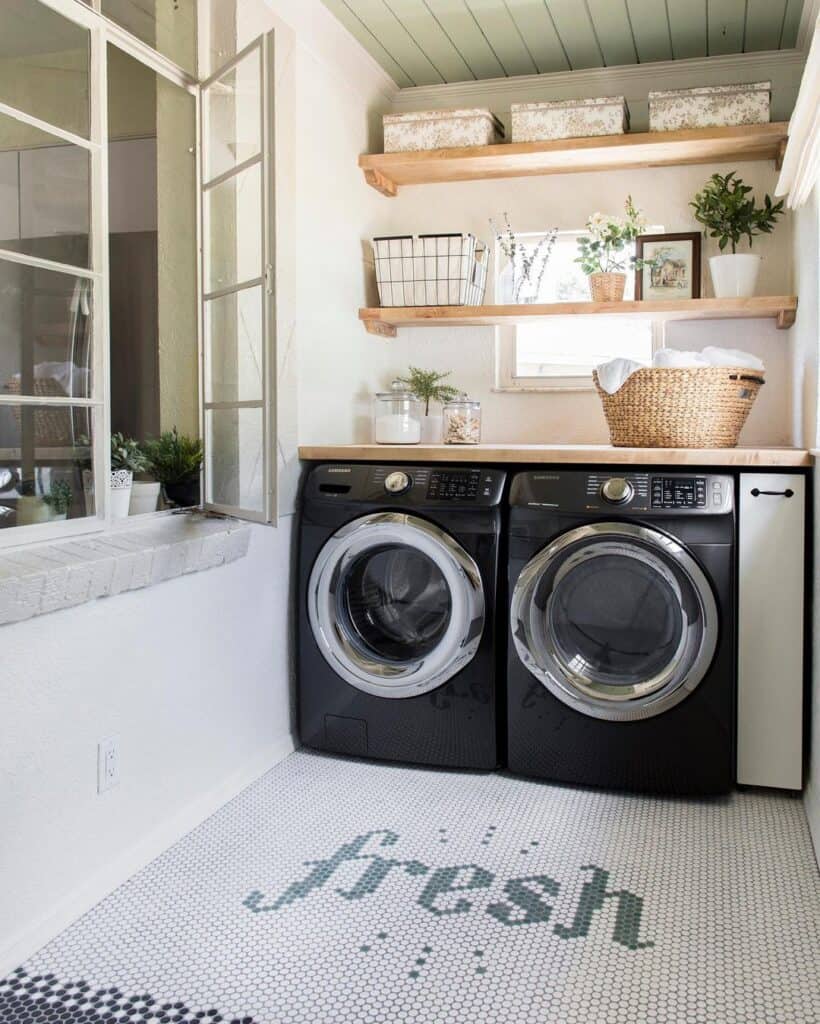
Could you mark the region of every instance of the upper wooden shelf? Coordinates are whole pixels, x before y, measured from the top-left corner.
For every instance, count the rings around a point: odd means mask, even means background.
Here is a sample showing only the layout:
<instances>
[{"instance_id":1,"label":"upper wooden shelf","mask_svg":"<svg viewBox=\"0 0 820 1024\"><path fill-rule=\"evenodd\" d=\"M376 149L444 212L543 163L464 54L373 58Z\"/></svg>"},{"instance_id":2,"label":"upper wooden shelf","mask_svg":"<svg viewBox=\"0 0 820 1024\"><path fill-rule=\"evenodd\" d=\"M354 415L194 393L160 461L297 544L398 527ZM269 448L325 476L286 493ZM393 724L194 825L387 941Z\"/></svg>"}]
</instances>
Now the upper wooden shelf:
<instances>
[{"instance_id":1,"label":"upper wooden shelf","mask_svg":"<svg viewBox=\"0 0 820 1024\"><path fill-rule=\"evenodd\" d=\"M642 315L668 319L739 319L774 318L779 329L791 327L795 320L797 305L796 296L763 297L724 299L713 298L665 301L573 302L548 304L514 305L404 307L380 307L359 309L359 318L369 333L384 337L395 337L397 327L442 326L496 326L508 323L518 323L558 316L589 315Z\"/></svg>"},{"instance_id":2,"label":"upper wooden shelf","mask_svg":"<svg viewBox=\"0 0 820 1024\"><path fill-rule=\"evenodd\" d=\"M521 176L695 164L730 161L773 159L779 167L787 139L788 123L770 123L757 125L711 128L559 140L546 142L504 144L413 152L361 155L358 162L369 185L386 196L396 196L400 186Z\"/></svg>"}]
</instances>

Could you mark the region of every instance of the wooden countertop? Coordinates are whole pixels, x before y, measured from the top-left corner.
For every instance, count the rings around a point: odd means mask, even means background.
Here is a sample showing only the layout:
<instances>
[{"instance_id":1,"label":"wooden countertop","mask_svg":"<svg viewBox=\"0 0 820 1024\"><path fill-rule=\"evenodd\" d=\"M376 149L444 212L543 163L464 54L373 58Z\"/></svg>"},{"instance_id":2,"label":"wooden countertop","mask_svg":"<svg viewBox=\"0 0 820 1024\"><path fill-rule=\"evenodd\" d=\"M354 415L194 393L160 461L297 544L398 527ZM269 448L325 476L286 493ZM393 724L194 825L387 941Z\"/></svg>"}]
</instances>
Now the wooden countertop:
<instances>
[{"instance_id":1,"label":"wooden countertop","mask_svg":"<svg viewBox=\"0 0 820 1024\"><path fill-rule=\"evenodd\" d=\"M809 467L814 463L809 451L787 447L741 447L722 449L615 448L609 445L527 444L495 444L474 445L383 445L369 444L347 445L308 445L299 447L299 458L307 461L440 462L455 463L566 464L605 464L675 466L743 467L752 468Z\"/></svg>"}]
</instances>

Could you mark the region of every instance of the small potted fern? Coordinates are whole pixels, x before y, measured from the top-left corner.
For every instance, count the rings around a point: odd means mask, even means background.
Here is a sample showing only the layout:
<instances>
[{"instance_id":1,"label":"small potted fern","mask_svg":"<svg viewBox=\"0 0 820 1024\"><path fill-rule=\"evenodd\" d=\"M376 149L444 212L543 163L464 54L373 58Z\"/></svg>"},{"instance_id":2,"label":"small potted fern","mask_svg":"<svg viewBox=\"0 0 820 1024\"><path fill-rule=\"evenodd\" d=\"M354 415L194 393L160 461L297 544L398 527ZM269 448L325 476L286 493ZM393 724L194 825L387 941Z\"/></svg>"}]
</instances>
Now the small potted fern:
<instances>
[{"instance_id":1,"label":"small potted fern","mask_svg":"<svg viewBox=\"0 0 820 1024\"><path fill-rule=\"evenodd\" d=\"M458 389L442 382L451 375L451 371L440 373L410 366L406 377L397 378L409 386L411 390L424 404L424 415L422 421L421 443L426 444L442 443L442 413L430 414L431 401L441 405L453 399L460 393Z\"/></svg>"},{"instance_id":2,"label":"small potted fern","mask_svg":"<svg viewBox=\"0 0 820 1024\"><path fill-rule=\"evenodd\" d=\"M177 507L185 508L200 505L200 476L203 460L203 448L201 440L182 434L175 427L170 431L163 432L159 438L146 441L143 448L152 475L161 485L166 502Z\"/></svg>"}]
</instances>

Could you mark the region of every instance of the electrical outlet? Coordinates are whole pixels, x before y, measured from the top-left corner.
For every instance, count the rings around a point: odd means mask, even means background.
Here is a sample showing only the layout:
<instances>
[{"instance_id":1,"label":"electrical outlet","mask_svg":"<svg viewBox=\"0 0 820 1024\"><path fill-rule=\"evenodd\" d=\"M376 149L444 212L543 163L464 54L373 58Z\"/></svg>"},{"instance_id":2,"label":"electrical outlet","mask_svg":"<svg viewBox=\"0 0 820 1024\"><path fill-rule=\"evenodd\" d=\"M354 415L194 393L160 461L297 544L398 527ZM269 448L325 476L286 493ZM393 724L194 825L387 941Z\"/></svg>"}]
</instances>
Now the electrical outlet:
<instances>
[{"instance_id":1,"label":"electrical outlet","mask_svg":"<svg viewBox=\"0 0 820 1024\"><path fill-rule=\"evenodd\" d=\"M119 736L114 736L100 741L98 745L98 793L102 793L118 785L120 781L120 761Z\"/></svg>"}]
</instances>

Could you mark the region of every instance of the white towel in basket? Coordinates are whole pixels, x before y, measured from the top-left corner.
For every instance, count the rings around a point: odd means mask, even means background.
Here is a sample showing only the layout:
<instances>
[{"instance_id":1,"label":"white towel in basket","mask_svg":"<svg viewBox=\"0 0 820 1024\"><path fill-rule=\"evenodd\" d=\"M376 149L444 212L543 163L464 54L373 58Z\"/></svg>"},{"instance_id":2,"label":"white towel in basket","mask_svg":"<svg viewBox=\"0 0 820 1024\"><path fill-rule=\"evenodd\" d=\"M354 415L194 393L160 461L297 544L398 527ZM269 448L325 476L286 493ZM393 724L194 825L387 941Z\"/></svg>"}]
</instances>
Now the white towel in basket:
<instances>
[{"instance_id":1,"label":"white towel in basket","mask_svg":"<svg viewBox=\"0 0 820 1024\"><path fill-rule=\"evenodd\" d=\"M757 357L741 350L720 348L710 346L699 352L679 350L667 348L660 349L654 354L651 366L663 368L683 368L717 366L742 367L764 372L764 363ZM647 365L636 361L619 357L598 366L596 370L601 388L608 394L614 394L636 370L643 368Z\"/></svg>"}]
</instances>

